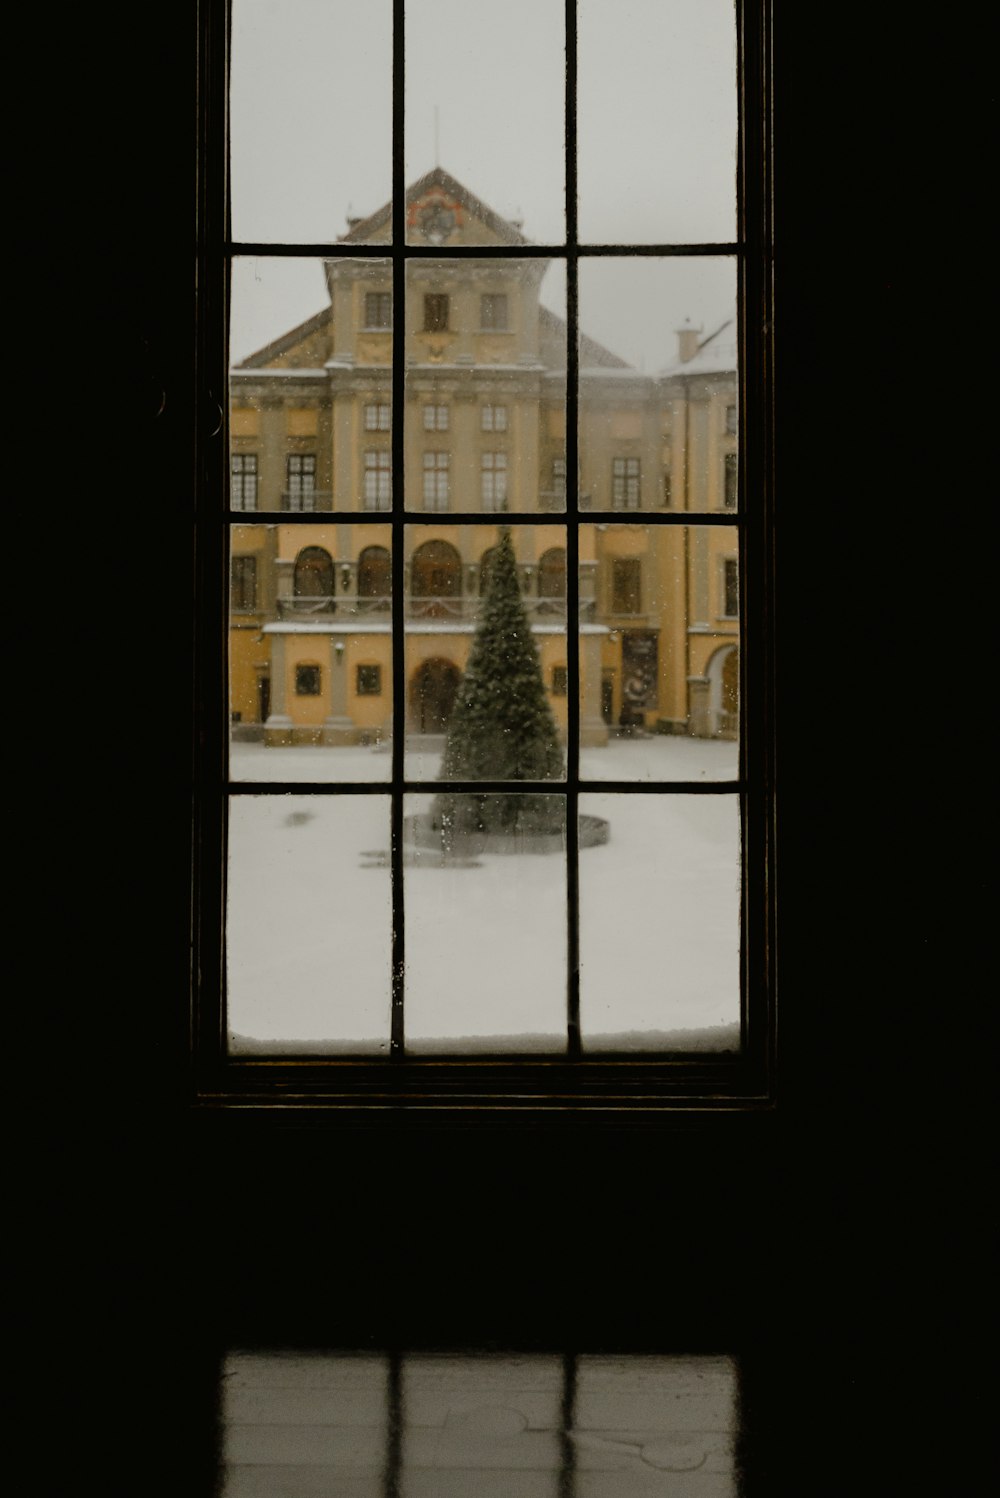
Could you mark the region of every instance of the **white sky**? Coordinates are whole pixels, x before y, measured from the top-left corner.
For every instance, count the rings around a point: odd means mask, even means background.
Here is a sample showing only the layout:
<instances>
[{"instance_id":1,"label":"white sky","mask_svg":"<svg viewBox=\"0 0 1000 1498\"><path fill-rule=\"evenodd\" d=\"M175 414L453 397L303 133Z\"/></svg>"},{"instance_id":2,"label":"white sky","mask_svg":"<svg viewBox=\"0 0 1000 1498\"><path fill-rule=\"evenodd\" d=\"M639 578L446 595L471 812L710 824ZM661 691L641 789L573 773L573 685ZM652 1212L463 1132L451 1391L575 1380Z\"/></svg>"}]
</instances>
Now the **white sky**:
<instances>
[{"instance_id":1,"label":"white sky","mask_svg":"<svg viewBox=\"0 0 1000 1498\"><path fill-rule=\"evenodd\" d=\"M578 196L581 239L597 242L725 242L735 236L736 102L733 0L579 0L578 79ZM391 190L391 5L387 0L234 0L232 76L232 223L236 240L283 243L334 240L347 229L347 214L365 216L388 201ZM564 0L408 0L405 162L408 183L440 164L502 216L522 218L524 234L535 242L559 241L564 236ZM581 270L581 327L629 361L652 372L675 358L674 330L686 317L711 332L736 300L733 264L654 261L625 267L586 265ZM237 360L325 305L321 266L315 262L236 271L232 357ZM560 280L554 267L542 299L559 309Z\"/></svg>"}]
</instances>

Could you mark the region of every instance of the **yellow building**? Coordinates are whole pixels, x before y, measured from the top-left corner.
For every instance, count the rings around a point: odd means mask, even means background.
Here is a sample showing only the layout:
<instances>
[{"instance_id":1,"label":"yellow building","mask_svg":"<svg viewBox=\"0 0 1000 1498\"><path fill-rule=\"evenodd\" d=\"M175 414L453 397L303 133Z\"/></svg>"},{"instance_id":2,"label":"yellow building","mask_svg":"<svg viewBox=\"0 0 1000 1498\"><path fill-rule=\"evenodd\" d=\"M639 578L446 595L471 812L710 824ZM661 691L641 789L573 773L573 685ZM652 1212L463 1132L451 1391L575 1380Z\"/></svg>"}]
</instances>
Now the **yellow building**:
<instances>
[{"instance_id":1,"label":"yellow building","mask_svg":"<svg viewBox=\"0 0 1000 1498\"><path fill-rule=\"evenodd\" d=\"M392 292L390 267L374 257L327 260L328 307L231 370L231 507L241 512L316 514L315 522L249 521L232 529L231 708L234 735L274 744L375 742L392 732L391 528L369 518L392 508ZM496 526L449 521L448 514L551 513L552 521L512 526L524 597L557 720L563 728L567 717L565 467L566 324L538 301L545 257L447 260L447 245L516 247L529 241L438 167L408 190L407 220L415 240L441 247L442 257L407 263L404 479L407 507L424 515L406 527L405 590L395 607L404 626L407 733L441 734L470 648ZM737 407L735 321L708 335L683 328L676 362L658 376L641 373L582 333L579 342L580 507L615 516L579 525L581 742L601 745L614 732L653 731L734 737L739 679L736 528L642 523L654 512L736 509ZM366 220L354 220L342 243L369 245L389 238L389 206Z\"/></svg>"}]
</instances>

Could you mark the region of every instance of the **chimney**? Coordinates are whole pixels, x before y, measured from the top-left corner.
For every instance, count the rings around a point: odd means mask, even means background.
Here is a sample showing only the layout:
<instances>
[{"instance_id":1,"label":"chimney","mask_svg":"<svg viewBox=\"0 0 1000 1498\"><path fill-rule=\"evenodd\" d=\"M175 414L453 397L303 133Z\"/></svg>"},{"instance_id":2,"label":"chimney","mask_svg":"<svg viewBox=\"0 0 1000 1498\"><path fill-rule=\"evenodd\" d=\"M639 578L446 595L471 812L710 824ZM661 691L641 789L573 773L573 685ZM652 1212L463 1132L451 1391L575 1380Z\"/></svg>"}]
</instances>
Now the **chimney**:
<instances>
[{"instance_id":1,"label":"chimney","mask_svg":"<svg viewBox=\"0 0 1000 1498\"><path fill-rule=\"evenodd\" d=\"M678 341L678 347L679 359L681 363L687 363L694 357L698 350L700 336L703 329L691 327L689 319L685 319L683 327L675 330Z\"/></svg>"},{"instance_id":2,"label":"chimney","mask_svg":"<svg viewBox=\"0 0 1000 1498\"><path fill-rule=\"evenodd\" d=\"M353 230L362 220L362 216L348 214L346 217L349 232Z\"/></svg>"}]
</instances>

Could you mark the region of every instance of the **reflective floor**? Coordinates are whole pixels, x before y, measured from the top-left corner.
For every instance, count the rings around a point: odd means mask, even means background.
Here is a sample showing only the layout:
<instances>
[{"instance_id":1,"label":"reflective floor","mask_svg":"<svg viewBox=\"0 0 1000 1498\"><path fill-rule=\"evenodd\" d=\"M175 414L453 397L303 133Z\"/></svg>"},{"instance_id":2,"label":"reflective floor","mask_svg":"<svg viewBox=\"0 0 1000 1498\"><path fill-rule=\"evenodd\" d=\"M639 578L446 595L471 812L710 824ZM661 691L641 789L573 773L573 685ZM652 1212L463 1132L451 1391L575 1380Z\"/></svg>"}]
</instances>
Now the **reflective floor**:
<instances>
[{"instance_id":1,"label":"reflective floor","mask_svg":"<svg viewBox=\"0 0 1000 1498\"><path fill-rule=\"evenodd\" d=\"M712 1356L368 1354L232 1351L222 1370L220 1498L533 1498L736 1498L735 1442L739 1415L735 1361Z\"/></svg>"}]
</instances>

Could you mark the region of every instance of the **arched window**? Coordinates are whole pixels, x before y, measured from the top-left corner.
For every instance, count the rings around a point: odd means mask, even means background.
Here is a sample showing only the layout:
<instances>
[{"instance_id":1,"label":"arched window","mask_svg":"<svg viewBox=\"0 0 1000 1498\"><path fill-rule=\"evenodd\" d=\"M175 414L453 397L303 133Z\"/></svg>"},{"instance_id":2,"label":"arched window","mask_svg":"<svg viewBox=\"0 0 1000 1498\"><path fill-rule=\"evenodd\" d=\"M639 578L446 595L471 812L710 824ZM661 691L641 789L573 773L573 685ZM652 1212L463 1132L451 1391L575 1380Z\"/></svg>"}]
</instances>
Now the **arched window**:
<instances>
[{"instance_id":1,"label":"arched window","mask_svg":"<svg viewBox=\"0 0 1000 1498\"><path fill-rule=\"evenodd\" d=\"M414 552L411 567L411 595L416 598L456 598L462 595L462 573L460 556L456 549L448 543L440 540L433 540L425 543Z\"/></svg>"},{"instance_id":2,"label":"arched window","mask_svg":"<svg viewBox=\"0 0 1000 1498\"><path fill-rule=\"evenodd\" d=\"M566 554L563 548L552 548L543 553L539 561L538 590L539 597L549 599L566 599Z\"/></svg>"},{"instance_id":3,"label":"arched window","mask_svg":"<svg viewBox=\"0 0 1000 1498\"><path fill-rule=\"evenodd\" d=\"M333 598L335 590L335 578L333 561L329 553L323 548L311 546L303 549L296 558L294 569L293 588L294 596L298 598Z\"/></svg>"},{"instance_id":4,"label":"arched window","mask_svg":"<svg viewBox=\"0 0 1000 1498\"><path fill-rule=\"evenodd\" d=\"M357 582L357 595L360 600L367 600L366 608L379 607L388 608L392 588L390 551L384 546L368 546L361 551L358 563Z\"/></svg>"}]
</instances>

